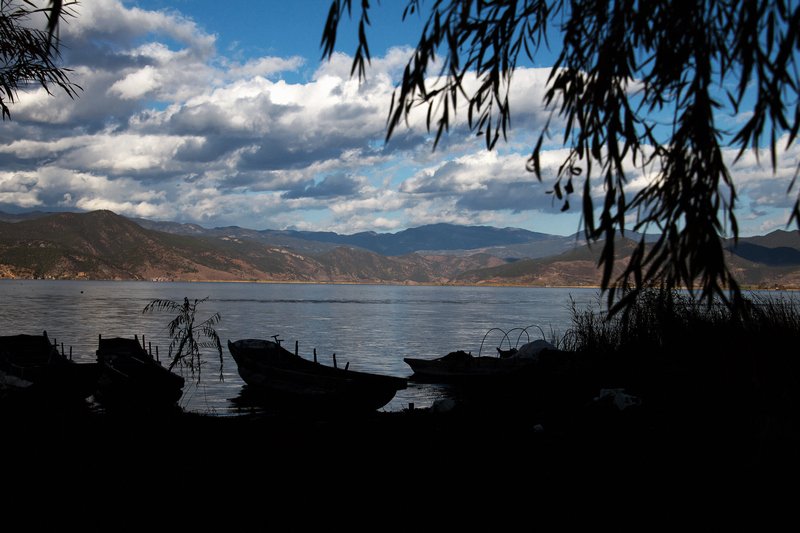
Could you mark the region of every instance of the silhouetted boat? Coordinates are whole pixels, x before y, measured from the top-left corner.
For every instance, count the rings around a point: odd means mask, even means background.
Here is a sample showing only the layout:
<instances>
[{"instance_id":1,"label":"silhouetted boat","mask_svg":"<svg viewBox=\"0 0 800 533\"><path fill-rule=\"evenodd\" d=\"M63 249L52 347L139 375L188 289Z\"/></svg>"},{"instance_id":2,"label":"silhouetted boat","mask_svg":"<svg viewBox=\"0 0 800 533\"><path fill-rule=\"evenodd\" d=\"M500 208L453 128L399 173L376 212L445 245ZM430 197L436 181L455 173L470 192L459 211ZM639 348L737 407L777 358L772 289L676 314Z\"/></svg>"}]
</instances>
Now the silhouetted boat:
<instances>
[{"instance_id":1,"label":"silhouetted boat","mask_svg":"<svg viewBox=\"0 0 800 533\"><path fill-rule=\"evenodd\" d=\"M391 401L397 391L407 387L407 379L326 366L302 358L280 346L279 342L257 339L243 339L228 343L229 350L238 366L238 372L249 388L282 408L307 408L348 411L373 411L382 407Z\"/></svg>"},{"instance_id":2,"label":"silhouetted boat","mask_svg":"<svg viewBox=\"0 0 800 533\"><path fill-rule=\"evenodd\" d=\"M181 397L185 379L181 376L173 373L164 367L143 348L135 335L134 339L122 338L100 338L97 352L97 359L102 371L98 383L96 398L101 404L137 408L144 408L170 406L176 403Z\"/></svg>"},{"instance_id":3,"label":"silhouetted boat","mask_svg":"<svg viewBox=\"0 0 800 533\"><path fill-rule=\"evenodd\" d=\"M24 334L0 337L0 388L40 399L69 401L84 400L94 393L99 372L98 366L93 363L77 363L65 357L49 339L45 330L41 336Z\"/></svg>"},{"instance_id":4,"label":"silhouetted boat","mask_svg":"<svg viewBox=\"0 0 800 533\"><path fill-rule=\"evenodd\" d=\"M517 350L501 351L498 347L498 357L474 356L463 351L452 352L442 357L431 360L408 358L403 359L414 371L413 378L420 381L449 382L487 381L498 378L523 376L540 366L541 362L556 355L566 353L558 350L546 341L538 340L527 344Z\"/></svg>"}]
</instances>

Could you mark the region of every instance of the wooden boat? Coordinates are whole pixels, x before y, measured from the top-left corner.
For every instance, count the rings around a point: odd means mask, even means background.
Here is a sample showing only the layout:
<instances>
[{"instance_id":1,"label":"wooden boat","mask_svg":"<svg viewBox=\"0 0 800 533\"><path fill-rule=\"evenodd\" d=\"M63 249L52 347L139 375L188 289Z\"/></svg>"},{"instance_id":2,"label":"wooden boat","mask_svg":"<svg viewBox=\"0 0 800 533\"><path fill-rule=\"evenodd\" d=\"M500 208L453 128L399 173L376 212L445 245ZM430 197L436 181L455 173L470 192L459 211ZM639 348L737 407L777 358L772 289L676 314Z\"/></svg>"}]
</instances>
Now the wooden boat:
<instances>
[{"instance_id":1,"label":"wooden boat","mask_svg":"<svg viewBox=\"0 0 800 533\"><path fill-rule=\"evenodd\" d=\"M430 360L411 358L404 359L414 372L414 378L419 380L444 381L460 381L472 379L488 378L500 376L521 371L533 366L533 361L526 359L493 357L487 356L475 356L460 350L436 359Z\"/></svg>"},{"instance_id":2,"label":"wooden boat","mask_svg":"<svg viewBox=\"0 0 800 533\"><path fill-rule=\"evenodd\" d=\"M102 371L98 383L96 398L102 405L111 405L120 407L141 408L166 407L174 404L180 399L185 380L182 376L173 373L164 367L143 348L136 336L132 339L126 338L99 338L97 359Z\"/></svg>"},{"instance_id":3,"label":"wooden boat","mask_svg":"<svg viewBox=\"0 0 800 533\"><path fill-rule=\"evenodd\" d=\"M539 340L526 344L518 350L501 351L498 347L498 356L474 356L463 351L452 352L442 357L431 360L408 358L403 359L414 371L413 379L421 381L452 382L486 381L511 376L519 377L529 374L542 365L543 361L548 360L565 352L556 349L548 342Z\"/></svg>"},{"instance_id":4,"label":"wooden boat","mask_svg":"<svg viewBox=\"0 0 800 533\"><path fill-rule=\"evenodd\" d=\"M77 363L64 356L50 340L45 330L41 336L24 334L0 337L0 388L40 399L59 401L75 401L84 400L93 394L99 373L99 367L93 363Z\"/></svg>"},{"instance_id":5,"label":"wooden boat","mask_svg":"<svg viewBox=\"0 0 800 533\"><path fill-rule=\"evenodd\" d=\"M392 400L398 390L406 388L407 380L403 378L360 372L327 366L306 360L282 347L276 337L275 342L261 339L246 339L228 342L229 351L238 365L238 372L249 388L283 408L316 409L329 409L339 411L373 411L382 407Z\"/></svg>"}]
</instances>

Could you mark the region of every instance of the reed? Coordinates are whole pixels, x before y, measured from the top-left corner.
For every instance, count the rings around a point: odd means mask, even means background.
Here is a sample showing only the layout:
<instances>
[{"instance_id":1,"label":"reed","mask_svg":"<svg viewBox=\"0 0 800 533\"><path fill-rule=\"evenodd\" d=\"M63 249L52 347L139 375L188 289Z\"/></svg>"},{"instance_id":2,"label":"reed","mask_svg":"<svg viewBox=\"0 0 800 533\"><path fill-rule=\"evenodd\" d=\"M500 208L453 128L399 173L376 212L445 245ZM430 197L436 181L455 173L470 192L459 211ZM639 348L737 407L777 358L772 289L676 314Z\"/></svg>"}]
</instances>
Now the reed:
<instances>
[{"instance_id":1,"label":"reed","mask_svg":"<svg viewBox=\"0 0 800 533\"><path fill-rule=\"evenodd\" d=\"M800 470L800 456L796 453L800 441L800 299L776 293L749 293L741 312L733 312L724 305L698 303L686 292L652 290L641 294L627 313L609 317L601 308L583 309L573 305L573 325L560 341L560 348L579 352L603 370L598 381L621 387L642 398L661 427L675 427L715 443L742 471L775 473Z\"/></svg>"},{"instance_id":2,"label":"reed","mask_svg":"<svg viewBox=\"0 0 800 533\"><path fill-rule=\"evenodd\" d=\"M755 353L783 354L793 359L800 339L800 299L769 293L752 293L747 296L742 310L734 312L722 303L709 304L696 301L685 291L650 290L642 292L626 312L609 317L602 308L580 308L572 303L572 326L558 343L564 349L581 352L621 356L692 358L729 360L753 357Z\"/></svg>"}]
</instances>

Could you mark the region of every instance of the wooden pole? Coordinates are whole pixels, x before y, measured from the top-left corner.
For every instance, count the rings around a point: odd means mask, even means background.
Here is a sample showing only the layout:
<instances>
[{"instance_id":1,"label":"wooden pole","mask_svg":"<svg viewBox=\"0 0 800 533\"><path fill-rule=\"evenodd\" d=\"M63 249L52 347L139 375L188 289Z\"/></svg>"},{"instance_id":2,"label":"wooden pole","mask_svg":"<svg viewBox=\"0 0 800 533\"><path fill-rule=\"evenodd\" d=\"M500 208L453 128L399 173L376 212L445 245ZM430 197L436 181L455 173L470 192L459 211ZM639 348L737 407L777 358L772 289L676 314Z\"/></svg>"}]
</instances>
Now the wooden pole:
<instances>
[{"instance_id":1,"label":"wooden pole","mask_svg":"<svg viewBox=\"0 0 800 533\"><path fill-rule=\"evenodd\" d=\"M337 368L336 355L334 352L333 357L333 364L334 368Z\"/></svg>"},{"instance_id":2,"label":"wooden pole","mask_svg":"<svg viewBox=\"0 0 800 533\"><path fill-rule=\"evenodd\" d=\"M299 341L296 340L295 347L295 355L298 356L298 351Z\"/></svg>"},{"instance_id":3,"label":"wooden pole","mask_svg":"<svg viewBox=\"0 0 800 533\"><path fill-rule=\"evenodd\" d=\"M314 358L314 362L317 363L317 357L316 348L314 348L313 352Z\"/></svg>"}]
</instances>

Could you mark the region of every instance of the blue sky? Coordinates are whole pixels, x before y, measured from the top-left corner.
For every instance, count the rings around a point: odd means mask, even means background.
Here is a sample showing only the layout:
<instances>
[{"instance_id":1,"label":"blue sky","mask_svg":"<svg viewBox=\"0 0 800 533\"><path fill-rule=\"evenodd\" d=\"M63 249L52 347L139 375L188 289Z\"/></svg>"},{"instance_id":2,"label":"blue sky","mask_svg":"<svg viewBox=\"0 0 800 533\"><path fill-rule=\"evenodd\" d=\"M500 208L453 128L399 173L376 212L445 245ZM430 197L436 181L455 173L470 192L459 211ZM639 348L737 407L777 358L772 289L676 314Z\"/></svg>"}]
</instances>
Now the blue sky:
<instances>
[{"instance_id":1,"label":"blue sky","mask_svg":"<svg viewBox=\"0 0 800 533\"><path fill-rule=\"evenodd\" d=\"M465 127L466 113L461 112L435 152L421 116L416 116L385 145L385 120L393 91L423 25L415 15L402 24L403 1L385 1L373 10L369 39L373 62L365 84L349 77L358 21L343 23L333 60L321 61L320 40L330 0L302 0L279 2L182 0L172 1L85 0L76 10L76 17L61 29L64 61L83 90L77 100L32 89L11 107L12 119L0 124L0 210L8 212L111 210L126 216L197 223L206 227L234 225L256 229L300 229L353 233L361 231L391 232L437 222L519 228L567 236L579 230L578 197L567 214L546 193L565 154L557 134L543 155L544 184L525 170L525 162L548 115L541 102L553 54L544 53L516 72L511 94L512 126L508 141L491 152ZM760 234L784 227L795 196L785 194L800 158L797 143L780 152L776 172L749 152L732 171L739 193L738 217L741 235ZM650 176L630 175L629 191L636 192ZM718 124L736 126L742 116L720 116Z\"/></svg>"}]
</instances>

